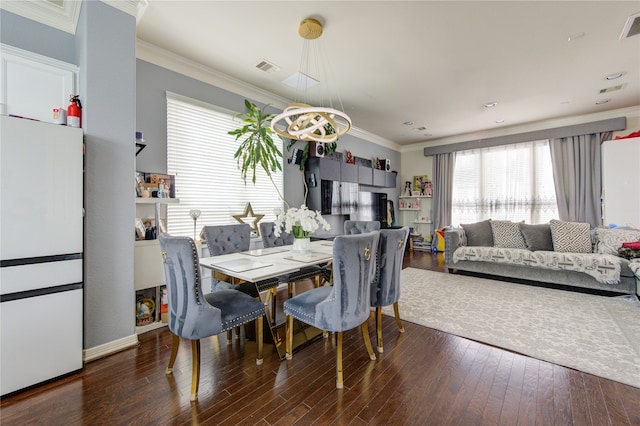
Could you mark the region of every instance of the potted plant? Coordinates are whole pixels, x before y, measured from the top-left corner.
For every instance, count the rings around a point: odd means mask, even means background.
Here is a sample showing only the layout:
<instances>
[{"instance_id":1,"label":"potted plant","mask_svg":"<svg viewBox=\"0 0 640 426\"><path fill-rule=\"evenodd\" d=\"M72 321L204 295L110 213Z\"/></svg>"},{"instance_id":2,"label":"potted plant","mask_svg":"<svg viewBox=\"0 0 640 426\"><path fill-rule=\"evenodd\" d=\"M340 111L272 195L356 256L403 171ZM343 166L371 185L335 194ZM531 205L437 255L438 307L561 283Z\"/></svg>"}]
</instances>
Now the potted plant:
<instances>
[{"instance_id":1,"label":"potted plant","mask_svg":"<svg viewBox=\"0 0 640 426\"><path fill-rule=\"evenodd\" d=\"M242 121L243 125L239 128L228 132L231 136L235 136L236 140L241 139L241 143L234 155L241 173L242 178L246 184L247 173L251 172L252 182L256 183L256 171L259 166L263 169L276 188L281 199L288 205L277 187L273 181L272 172L282 169L281 163L282 153L279 147L284 141L281 136L274 132L271 128L271 121L276 114L266 114L264 110L245 99L246 112L235 116Z\"/></svg>"},{"instance_id":2,"label":"potted plant","mask_svg":"<svg viewBox=\"0 0 640 426\"><path fill-rule=\"evenodd\" d=\"M247 112L236 115L244 125L227 133L242 141L234 155L241 173L242 178L246 184L247 173L251 172L252 182L256 183L256 167L262 167L278 192L280 197L288 208L290 207L273 181L271 173L277 170L282 170L281 160L283 156L279 146L284 140L281 136L271 129L271 121L277 114L266 114L264 110L245 99L245 105ZM309 144L305 141L300 169L304 173L304 169L309 153ZM338 142L324 144L327 154L335 152ZM305 205L308 193L307 184L303 177L305 189L304 201ZM287 145L287 150L291 149L297 141L292 139ZM334 129L327 125L326 134L334 133Z\"/></svg>"}]
</instances>

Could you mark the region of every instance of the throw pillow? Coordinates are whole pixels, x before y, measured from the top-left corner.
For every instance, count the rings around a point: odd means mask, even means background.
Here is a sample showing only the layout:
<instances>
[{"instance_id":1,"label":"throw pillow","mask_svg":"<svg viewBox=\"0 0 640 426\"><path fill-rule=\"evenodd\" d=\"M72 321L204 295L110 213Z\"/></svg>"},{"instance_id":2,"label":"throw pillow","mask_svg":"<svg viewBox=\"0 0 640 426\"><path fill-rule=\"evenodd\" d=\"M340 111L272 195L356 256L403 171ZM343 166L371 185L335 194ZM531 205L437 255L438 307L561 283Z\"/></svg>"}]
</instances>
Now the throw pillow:
<instances>
[{"instance_id":1,"label":"throw pillow","mask_svg":"<svg viewBox=\"0 0 640 426\"><path fill-rule=\"evenodd\" d=\"M592 245L590 232L590 227L589 223L569 222L555 220L551 220L550 223L554 251L559 252L584 253L592 253Z\"/></svg>"},{"instance_id":2,"label":"throw pillow","mask_svg":"<svg viewBox=\"0 0 640 426\"><path fill-rule=\"evenodd\" d=\"M493 237L494 247L507 248L514 248L523 249L527 248L525 241L520 231L519 225L522 223L508 221L496 220L492 220L490 223Z\"/></svg>"},{"instance_id":3,"label":"throw pillow","mask_svg":"<svg viewBox=\"0 0 640 426\"><path fill-rule=\"evenodd\" d=\"M544 251L553 251L554 249L551 231L550 224L543 224L529 225L522 223L520 225L520 230L526 243L527 249L533 251L543 250Z\"/></svg>"},{"instance_id":4,"label":"throw pillow","mask_svg":"<svg viewBox=\"0 0 640 426\"><path fill-rule=\"evenodd\" d=\"M469 246L478 246L493 247L493 237L490 223L490 219L487 220L470 224L461 224L466 236L467 244Z\"/></svg>"},{"instance_id":5,"label":"throw pillow","mask_svg":"<svg viewBox=\"0 0 640 426\"><path fill-rule=\"evenodd\" d=\"M611 228L599 227L595 229L595 235L596 239L595 250L597 253L618 255L618 249L626 242L631 242L640 240L640 230L628 228Z\"/></svg>"}]
</instances>

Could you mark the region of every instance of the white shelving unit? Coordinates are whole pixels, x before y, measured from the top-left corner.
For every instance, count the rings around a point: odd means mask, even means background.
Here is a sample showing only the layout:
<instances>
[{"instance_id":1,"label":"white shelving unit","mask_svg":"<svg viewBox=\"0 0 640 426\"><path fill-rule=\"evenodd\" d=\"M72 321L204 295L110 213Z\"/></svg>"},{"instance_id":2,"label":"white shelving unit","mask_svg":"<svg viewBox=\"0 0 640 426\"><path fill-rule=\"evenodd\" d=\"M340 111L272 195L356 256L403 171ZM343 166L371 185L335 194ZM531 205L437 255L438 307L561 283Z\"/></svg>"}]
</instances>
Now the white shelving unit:
<instances>
[{"instance_id":1,"label":"white shelving unit","mask_svg":"<svg viewBox=\"0 0 640 426\"><path fill-rule=\"evenodd\" d=\"M165 279L161 253L158 239L135 241L134 252L134 286L136 293L136 304L138 299L138 295L151 296L155 302L154 320L151 324L136 326L136 333L141 334L167 325L161 321L160 307L161 303L161 287L165 285ZM143 218L153 218L154 224L158 226L161 219L166 221L166 205L181 202L176 198L136 198L136 217Z\"/></svg>"},{"instance_id":2,"label":"white shelving unit","mask_svg":"<svg viewBox=\"0 0 640 426\"><path fill-rule=\"evenodd\" d=\"M403 225L412 227L414 231L410 236L410 250L431 251L431 240L425 241L421 246L417 240L421 237L430 238L432 230L431 209L431 196L399 196L399 206L398 210L402 212L402 221Z\"/></svg>"}]
</instances>

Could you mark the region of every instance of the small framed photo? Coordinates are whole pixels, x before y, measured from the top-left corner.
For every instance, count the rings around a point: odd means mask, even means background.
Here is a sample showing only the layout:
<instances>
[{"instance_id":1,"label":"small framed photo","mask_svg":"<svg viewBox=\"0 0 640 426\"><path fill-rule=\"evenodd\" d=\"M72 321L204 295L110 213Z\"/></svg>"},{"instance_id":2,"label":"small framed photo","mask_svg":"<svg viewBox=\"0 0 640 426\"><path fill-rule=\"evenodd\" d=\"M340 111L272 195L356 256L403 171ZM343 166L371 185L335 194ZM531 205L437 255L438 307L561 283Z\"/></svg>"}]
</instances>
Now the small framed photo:
<instances>
[{"instance_id":1,"label":"small framed photo","mask_svg":"<svg viewBox=\"0 0 640 426\"><path fill-rule=\"evenodd\" d=\"M414 190L413 188L414 194L412 195L417 195L424 196L426 195L427 183L431 184L431 180L429 179L428 175L423 175L419 176L414 176L413 183L414 181Z\"/></svg>"},{"instance_id":2,"label":"small framed photo","mask_svg":"<svg viewBox=\"0 0 640 426\"><path fill-rule=\"evenodd\" d=\"M140 240L144 240L145 238L146 232L146 228L141 218L136 218L135 221L135 226L137 238Z\"/></svg>"},{"instance_id":3,"label":"small framed photo","mask_svg":"<svg viewBox=\"0 0 640 426\"><path fill-rule=\"evenodd\" d=\"M159 229L161 233L166 233L167 231L166 219L161 218L160 220L159 218Z\"/></svg>"}]
</instances>

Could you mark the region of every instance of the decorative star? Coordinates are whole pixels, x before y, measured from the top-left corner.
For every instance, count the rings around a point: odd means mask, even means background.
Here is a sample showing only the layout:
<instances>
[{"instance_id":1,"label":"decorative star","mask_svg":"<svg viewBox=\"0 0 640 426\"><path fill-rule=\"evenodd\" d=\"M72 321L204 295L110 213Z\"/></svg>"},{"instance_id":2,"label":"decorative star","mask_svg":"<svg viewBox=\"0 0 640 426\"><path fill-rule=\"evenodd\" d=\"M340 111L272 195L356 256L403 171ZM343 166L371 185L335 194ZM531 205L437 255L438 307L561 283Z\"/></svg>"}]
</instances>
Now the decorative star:
<instances>
[{"instance_id":1,"label":"decorative star","mask_svg":"<svg viewBox=\"0 0 640 426\"><path fill-rule=\"evenodd\" d=\"M246 223L250 225L252 229L256 230L259 235L259 229L258 224L264 216L263 214L255 214L250 203L247 203L244 212L241 214L236 215L232 215L238 222L243 224Z\"/></svg>"}]
</instances>

